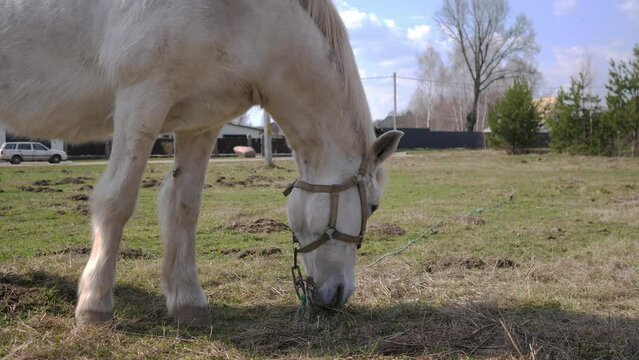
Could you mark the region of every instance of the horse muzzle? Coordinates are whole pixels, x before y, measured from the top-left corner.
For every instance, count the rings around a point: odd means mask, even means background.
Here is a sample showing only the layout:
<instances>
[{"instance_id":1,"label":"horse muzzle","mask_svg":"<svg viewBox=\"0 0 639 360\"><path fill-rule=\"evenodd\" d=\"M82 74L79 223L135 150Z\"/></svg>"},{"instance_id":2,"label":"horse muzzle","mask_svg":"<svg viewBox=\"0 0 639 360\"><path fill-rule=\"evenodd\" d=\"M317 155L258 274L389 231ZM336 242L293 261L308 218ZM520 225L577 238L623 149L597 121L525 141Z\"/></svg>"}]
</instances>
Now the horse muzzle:
<instances>
[{"instance_id":1,"label":"horse muzzle","mask_svg":"<svg viewBox=\"0 0 639 360\"><path fill-rule=\"evenodd\" d=\"M311 302L315 305L328 308L339 308L346 304L346 303L354 291L354 286L349 286L341 283L334 285L327 285L316 288L312 278L308 277L307 280L308 287Z\"/></svg>"}]
</instances>

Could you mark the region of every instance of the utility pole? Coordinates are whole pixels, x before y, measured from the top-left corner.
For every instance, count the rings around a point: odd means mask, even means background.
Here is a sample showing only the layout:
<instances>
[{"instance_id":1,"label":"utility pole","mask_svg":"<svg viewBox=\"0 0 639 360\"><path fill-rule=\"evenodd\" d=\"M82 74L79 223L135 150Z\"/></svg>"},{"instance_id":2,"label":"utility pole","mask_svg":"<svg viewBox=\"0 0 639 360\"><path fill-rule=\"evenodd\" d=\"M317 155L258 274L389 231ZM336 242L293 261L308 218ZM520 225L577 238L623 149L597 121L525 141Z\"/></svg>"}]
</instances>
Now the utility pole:
<instances>
[{"instance_id":1,"label":"utility pole","mask_svg":"<svg viewBox=\"0 0 639 360\"><path fill-rule=\"evenodd\" d=\"M270 167L274 167L272 156L272 147L270 119L270 115L265 111L263 113L263 145L264 153L263 155L266 161L266 165Z\"/></svg>"},{"instance_id":2,"label":"utility pole","mask_svg":"<svg viewBox=\"0 0 639 360\"><path fill-rule=\"evenodd\" d=\"M393 123L393 129L397 131L397 76L395 71L393 74L394 99L394 104Z\"/></svg>"}]
</instances>

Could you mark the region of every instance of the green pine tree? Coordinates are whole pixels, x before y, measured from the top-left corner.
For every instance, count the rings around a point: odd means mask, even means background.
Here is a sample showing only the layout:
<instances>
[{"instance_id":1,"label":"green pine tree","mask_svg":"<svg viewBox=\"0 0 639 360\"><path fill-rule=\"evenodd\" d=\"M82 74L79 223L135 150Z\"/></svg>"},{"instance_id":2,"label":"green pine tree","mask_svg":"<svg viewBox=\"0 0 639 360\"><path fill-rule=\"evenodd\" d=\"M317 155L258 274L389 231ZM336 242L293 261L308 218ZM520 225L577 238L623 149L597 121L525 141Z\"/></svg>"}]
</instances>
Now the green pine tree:
<instances>
[{"instance_id":1,"label":"green pine tree","mask_svg":"<svg viewBox=\"0 0 639 360\"><path fill-rule=\"evenodd\" d=\"M525 81L515 81L512 87L508 89L502 99L491 108L488 119L492 132L491 142L494 145L508 149L509 152L516 153L528 148L534 147L537 142L539 129L541 125L539 110L533 100L532 90Z\"/></svg>"},{"instance_id":2,"label":"green pine tree","mask_svg":"<svg viewBox=\"0 0 639 360\"><path fill-rule=\"evenodd\" d=\"M633 50L633 57L627 62L621 61L618 63L611 61L611 65L609 73L610 78L607 87L608 93L606 97L606 101L611 119L615 124L621 141L629 146L630 150L631 156L636 156L637 152L637 145L639 141L639 45L636 45Z\"/></svg>"},{"instance_id":3,"label":"green pine tree","mask_svg":"<svg viewBox=\"0 0 639 360\"><path fill-rule=\"evenodd\" d=\"M557 151L564 152L596 155L600 154L611 155L614 151L615 129L609 117L602 110L600 97L588 93L586 84L587 80L585 74L580 73L578 78L571 77L571 83L568 91L560 88L554 108L547 122L550 129L551 147Z\"/></svg>"}]
</instances>

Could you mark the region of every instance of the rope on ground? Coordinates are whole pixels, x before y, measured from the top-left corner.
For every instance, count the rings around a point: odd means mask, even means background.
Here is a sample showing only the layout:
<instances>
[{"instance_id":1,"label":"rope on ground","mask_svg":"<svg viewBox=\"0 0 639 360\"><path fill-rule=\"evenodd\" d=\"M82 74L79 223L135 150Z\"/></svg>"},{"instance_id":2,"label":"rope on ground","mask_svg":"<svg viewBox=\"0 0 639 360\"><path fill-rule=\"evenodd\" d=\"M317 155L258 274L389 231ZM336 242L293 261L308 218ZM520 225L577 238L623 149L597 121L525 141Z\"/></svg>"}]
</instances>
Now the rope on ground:
<instances>
[{"instance_id":1,"label":"rope on ground","mask_svg":"<svg viewBox=\"0 0 639 360\"><path fill-rule=\"evenodd\" d=\"M435 234L438 227L445 222L454 218L459 217L459 215L452 215L441 219L432 225L431 225L424 231L415 238L406 243L404 246L395 251L383 255L371 263L366 267L372 267L390 257L399 255L419 241L430 235ZM462 215L462 216L466 217L480 214L484 212L493 210L512 202L514 199L515 194L513 193L506 199L488 207L480 208L476 208Z\"/></svg>"}]
</instances>

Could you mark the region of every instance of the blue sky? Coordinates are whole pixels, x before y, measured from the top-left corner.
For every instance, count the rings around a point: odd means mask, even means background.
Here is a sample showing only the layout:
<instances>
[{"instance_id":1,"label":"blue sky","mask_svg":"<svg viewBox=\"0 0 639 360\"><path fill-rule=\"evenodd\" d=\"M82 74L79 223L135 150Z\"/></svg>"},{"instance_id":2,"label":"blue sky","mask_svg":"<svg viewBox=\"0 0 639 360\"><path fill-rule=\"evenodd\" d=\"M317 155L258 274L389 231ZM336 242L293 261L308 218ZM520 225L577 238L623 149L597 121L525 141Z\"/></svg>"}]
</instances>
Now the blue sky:
<instances>
[{"instance_id":1,"label":"blue sky","mask_svg":"<svg viewBox=\"0 0 639 360\"><path fill-rule=\"evenodd\" d=\"M630 56L633 46L639 42L639 0L510 0L511 18L523 12L532 22L541 50L536 57L539 68L545 80L540 91L542 95L550 95L560 86L568 83L571 75L575 76L588 53L592 57L596 86L602 91L607 79L608 64L610 59L624 59ZM351 42L362 77L390 76L395 71L400 76L416 77L418 72L417 55L430 45L445 53L451 48L451 43L439 31L434 24L434 14L441 5L441 1L419 0L334 0L349 31ZM372 113L374 119L383 118L392 110L392 80L363 80ZM416 86L414 81L398 79L398 110L405 109Z\"/></svg>"}]
</instances>

